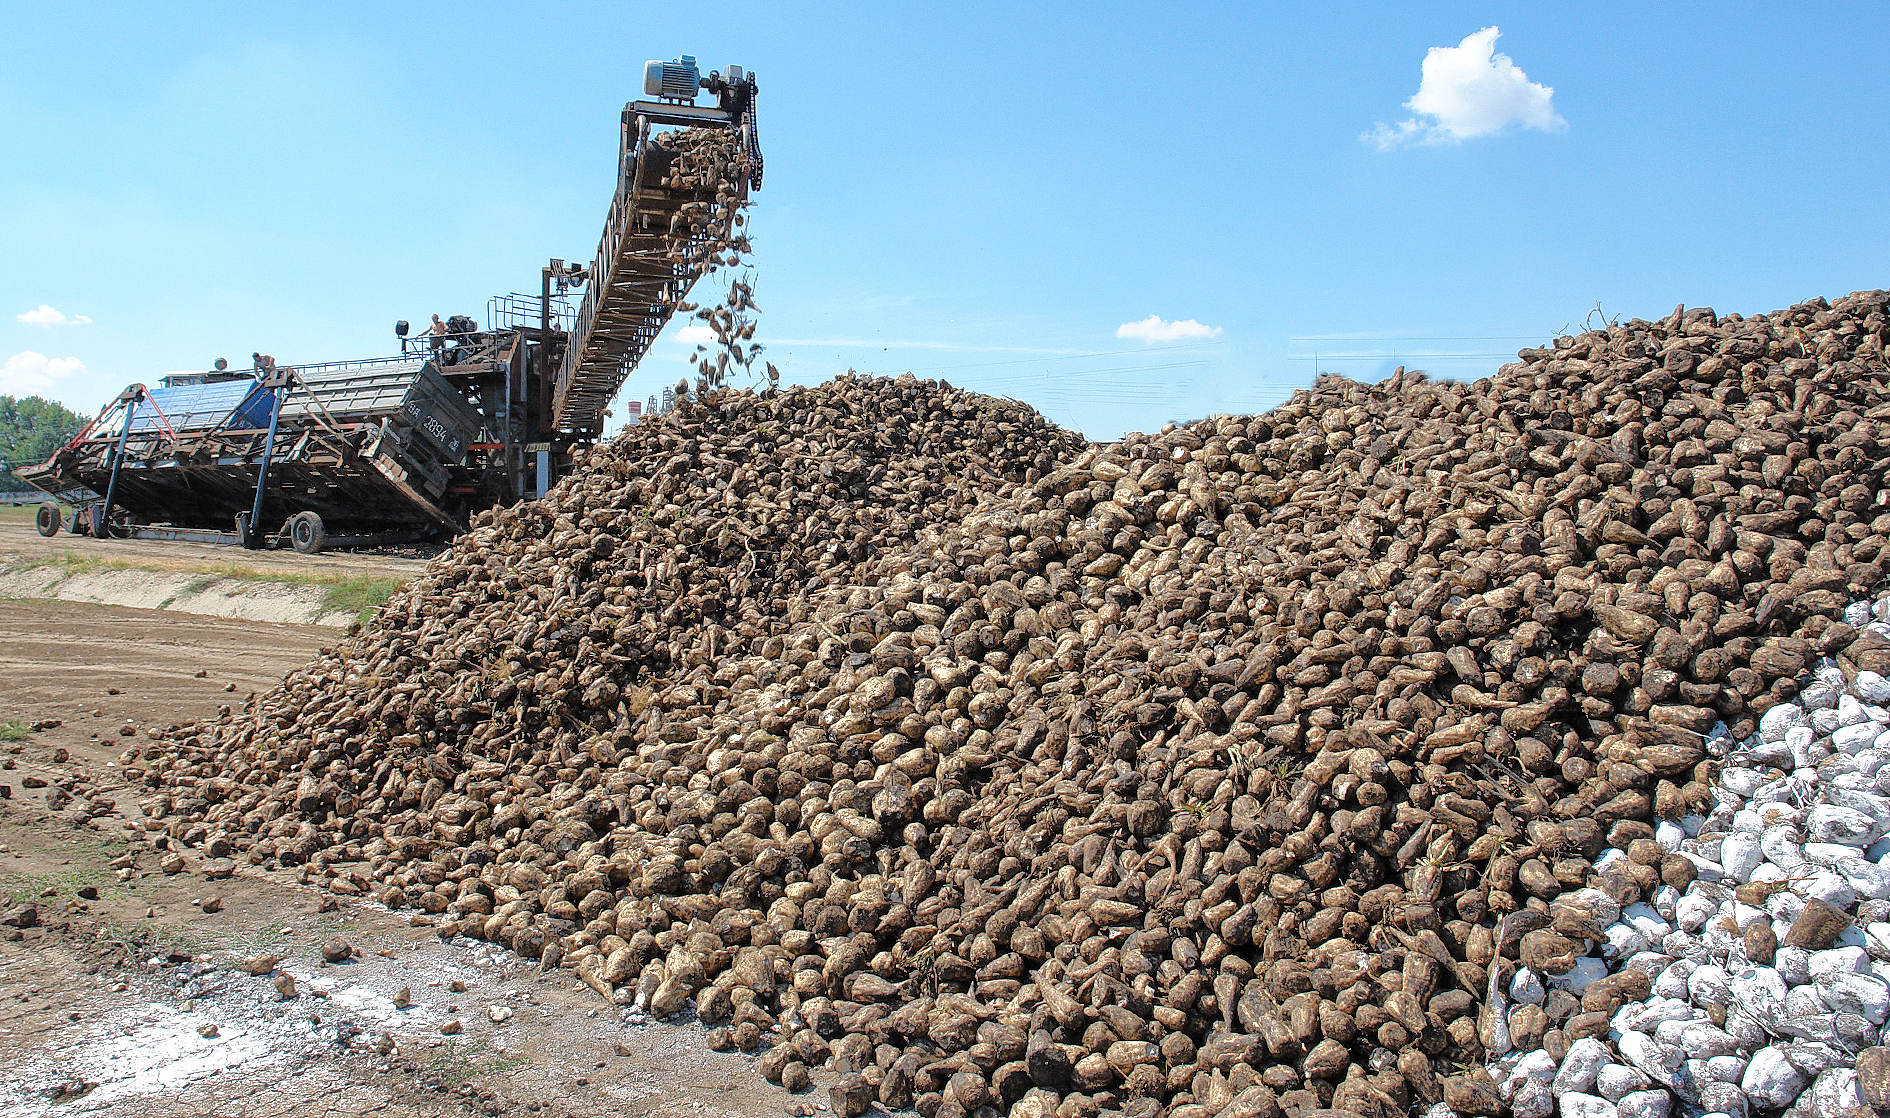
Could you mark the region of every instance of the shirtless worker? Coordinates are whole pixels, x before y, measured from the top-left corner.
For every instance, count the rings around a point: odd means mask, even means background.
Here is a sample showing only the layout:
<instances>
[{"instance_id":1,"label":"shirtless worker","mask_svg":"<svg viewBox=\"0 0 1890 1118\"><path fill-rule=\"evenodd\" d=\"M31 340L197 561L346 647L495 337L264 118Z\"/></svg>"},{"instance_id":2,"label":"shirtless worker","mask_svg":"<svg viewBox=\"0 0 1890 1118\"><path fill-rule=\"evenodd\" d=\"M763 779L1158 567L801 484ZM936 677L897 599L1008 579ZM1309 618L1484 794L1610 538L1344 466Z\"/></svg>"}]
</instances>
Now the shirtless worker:
<instances>
[{"instance_id":1,"label":"shirtless worker","mask_svg":"<svg viewBox=\"0 0 1890 1118\"><path fill-rule=\"evenodd\" d=\"M436 312L431 316L432 320L430 325L425 328L425 332L429 339L432 354L436 357L440 356L443 352L448 331L446 325Z\"/></svg>"}]
</instances>

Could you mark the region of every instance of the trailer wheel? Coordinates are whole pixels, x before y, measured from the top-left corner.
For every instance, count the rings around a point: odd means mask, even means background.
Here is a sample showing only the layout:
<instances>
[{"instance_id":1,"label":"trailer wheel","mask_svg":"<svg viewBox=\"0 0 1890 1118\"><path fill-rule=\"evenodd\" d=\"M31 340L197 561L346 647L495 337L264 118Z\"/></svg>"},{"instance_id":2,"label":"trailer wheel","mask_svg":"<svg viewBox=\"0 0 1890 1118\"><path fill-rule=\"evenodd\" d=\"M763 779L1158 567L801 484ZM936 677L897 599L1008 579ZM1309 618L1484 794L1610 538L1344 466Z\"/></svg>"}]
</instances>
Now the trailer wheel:
<instances>
[{"instance_id":1,"label":"trailer wheel","mask_svg":"<svg viewBox=\"0 0 1890 1118\"><path fill-rule=\"evenodd\" d=\"M234 519L234 532L239 546L245 549L255 549L258 545L250 526L250 514L246 512L239 512Z\"/></svg>"},{"instance_id":2,"label":"trailer wheel","mask_svg":"<svg viewBox=\"0 0 1890 1118\"><path fill-rule=\"evenodd\" d=\"M36 527L40 535L44 537L51 537L57 534L61 526L61 516L57 505L52 503L43 503L38 506L36 513Z\"/></svg>"},{"instance_id":3,"label":"trailer wheel","mask_svg":"<svg viewBox=\"0 0 1890 1118\"><path fill-rule=\"evenodd\" d=\"M326 536L324 524L319 515L310 510L297 514L292 518L289 525L292 547L298 552L305 554L313 554L320 551Z\"/></svg>"}]
</instances>

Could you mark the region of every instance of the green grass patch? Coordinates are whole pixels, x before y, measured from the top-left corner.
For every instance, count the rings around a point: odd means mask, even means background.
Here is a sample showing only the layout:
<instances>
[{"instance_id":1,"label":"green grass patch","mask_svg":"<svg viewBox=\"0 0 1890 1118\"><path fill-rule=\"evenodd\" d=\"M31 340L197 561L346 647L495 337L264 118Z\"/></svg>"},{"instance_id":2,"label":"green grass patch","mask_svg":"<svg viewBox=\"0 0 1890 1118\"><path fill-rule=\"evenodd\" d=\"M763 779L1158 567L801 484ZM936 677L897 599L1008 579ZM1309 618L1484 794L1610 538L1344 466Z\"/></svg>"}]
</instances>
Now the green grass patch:
<instances>
[{"instance_id":1,"label":"green grass patch","mask_svg":"<svg viewBox=\"0 0 1890 1118\"><path fill-rule=\"evenodd\" d=\"M194 956L234 950L235 944L225 942L230 938L193 925L160 923L154 921L108 917L96 922L94 934L97 939L119 943L153 954L174 954Z\"/></svg>"},{"instance_id":2,"label":"green grass patch","mask_svg":"<svg viewBox=\"0 0 1890 1118\"><path fill-rule=\"evenodd\" d=\"M212 574L206 574L193 579L180 591L179 596L187 596L199 593L207 589L212 585L221 580L223 576Z\"/></svg>"},{"instance_id":3,"label":"green grass patch","mask_svg":"<svg viewBox=\"0 0 1890 1118\"><path fill-rule=\"evenodd\" d=\"M375 576L355 576L330 582L324 594L324 607L331 611L351 611L361 623L365 624L374 614L404 583L397 579Z\"/></svg>"},{"instance_id":4,"label":"green grass patch","mask_svg":"<svg viewBox=\"0 0 1890 1118\"><path fill-rule=\"evenodd\" d=\"M232 563L205 569L203 574L186 586L181 596L200 592L216 582L226 579L312 587L322 591L322 608L329 612L349 612L364 621L404 584L404 579L380 575L290 571L262 569Z\"/></svg>"},{"instance_id":5,"label":"green grass patch","mask_svg":"<svg viewBox=\"0 0 1890 1118\"><path fill-rule=\"evenodd\" d=\"M56 554L29 557L16 555L15 561L7 564L11 569L18 570L57 568L66 576L103 571L123 571L153 569L125 560L86 555L68 550Z\"/></svg>"},{"instance_id":6,"label":"green grass patch","mask_svg":"<svg viewBox=\"0 0 1890 1118\"><path fill-rule=\"evenodd\" d=\"M59 870L51 872L16 876L7 874L0 885L9 906L21 904L41 898L72 900L80 888L88 886L102 890L114 880L110 874L100 870ZM45 897L50 889L53 896Z\"/></svg>"},{"instance_id":7,"label":"green grass patch","mask_svg":"<svg viewBox=\"0 0 1890 1118\"><path fill-rule=\"evenodd\" d=\"M32 731L28 725L19 721L8 721L0 724L0 742L16 742L26 740L31 736Z\"/></svg>"},{"instance_id":8,"label":"green grass patch","mask_svg":"<svg viewBox=\"0 0 1890 1118\"><path fill-rule=\"evenodd\" d=\"M381 605L405 583L404 579L384 575L264 569L233 563L182 568L86 555L68 550L57 554L22 558L8 565L15 570L55 568L65 577L102 571L148 571L161 574L194 573L194 577L165 604L203 591L223 580L261 582L316 588L321 592L321 608L326 612L347 612L365 623Z\"/></svg>"},{"instance_id":9,"label":"green grass patch","mask_svg":"<svg viewBox=\"0 0 1890 1118\"><path fill-rule=\"evenodd\" d=\"M457 1038L449 1038L448 1043L435 1053L427 1068L429 1078L437 1078L442 1086L451 1090L481 1076L506 1074L530 1066L531 1060L515 1055L493 1060L488 1045L483 1041L463 1042Z\"/></svg>"}]
</instances>

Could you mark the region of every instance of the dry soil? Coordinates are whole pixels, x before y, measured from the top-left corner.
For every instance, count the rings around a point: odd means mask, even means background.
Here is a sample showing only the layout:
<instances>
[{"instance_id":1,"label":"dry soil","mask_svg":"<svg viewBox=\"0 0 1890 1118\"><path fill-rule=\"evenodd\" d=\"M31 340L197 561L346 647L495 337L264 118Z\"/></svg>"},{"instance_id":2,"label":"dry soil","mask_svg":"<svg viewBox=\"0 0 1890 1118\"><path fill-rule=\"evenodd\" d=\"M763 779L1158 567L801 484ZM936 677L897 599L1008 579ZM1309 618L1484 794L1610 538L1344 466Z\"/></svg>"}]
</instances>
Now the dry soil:
<instances>
[{"instance_id":1,"label":"dry soil","mask_svg":"<svg viewBox=\"0 0 1890 1118\"><path fill-rule=\"evenodd\" d=\"M0 1114L252 1115L649 1114L748 1115L817 1108L812 1096L798 1101L763 1082L746 1056L708 1052L701 1028L630 1019L561 972L549 974L490 945L440 941L431 927L373 905L341 906L287 875L240 869L232 879L207 880L193 851L183 872L162 873L157 850L126 860L126 835L146 825L141 792L116 778L119 754L149 727L216 715L221 705L239 705L338 637L334 630L185 616L113 607L0 601L0 739L0 844L0 910L36 903L40 927L0 930ZM106 813L90 817L83 797L56 811L28 780L53 787L89 781ZM231 964L262 952L280 956L297 994L285 999L269 976L249 976ZM321 946L337 935L355 947L354 961L323 963ZM403 986L411 1004L395 1008Z\"/></svg>"}]
</instances>

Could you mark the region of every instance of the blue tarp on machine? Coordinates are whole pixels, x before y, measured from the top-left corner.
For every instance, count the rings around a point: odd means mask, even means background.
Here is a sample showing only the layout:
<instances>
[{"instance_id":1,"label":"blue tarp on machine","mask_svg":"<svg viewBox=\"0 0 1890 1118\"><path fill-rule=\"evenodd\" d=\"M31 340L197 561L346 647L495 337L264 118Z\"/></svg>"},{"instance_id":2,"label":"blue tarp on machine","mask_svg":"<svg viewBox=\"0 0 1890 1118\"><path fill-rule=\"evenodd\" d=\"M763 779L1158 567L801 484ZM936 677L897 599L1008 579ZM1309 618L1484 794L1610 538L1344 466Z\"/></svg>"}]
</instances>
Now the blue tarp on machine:
<instances>
[{"instance_id":1,"label":"blue tarp on machine","mask_svg":"<svg viewBox=\"0 0 1890 1118\"><path fill-rule=\"evenodd\" d=\"M135 434L169 430L178 433L267 428L269 420L270 395L257 381L245 379L214 383L152 388L146 390L146 400L138 405L130 430ZM90 439L115 438L123 427L123 411L92 430Z\"/></svg>"}]
</instances>

